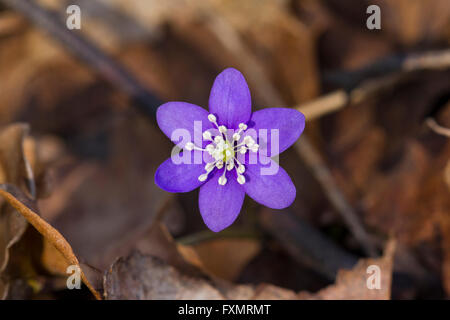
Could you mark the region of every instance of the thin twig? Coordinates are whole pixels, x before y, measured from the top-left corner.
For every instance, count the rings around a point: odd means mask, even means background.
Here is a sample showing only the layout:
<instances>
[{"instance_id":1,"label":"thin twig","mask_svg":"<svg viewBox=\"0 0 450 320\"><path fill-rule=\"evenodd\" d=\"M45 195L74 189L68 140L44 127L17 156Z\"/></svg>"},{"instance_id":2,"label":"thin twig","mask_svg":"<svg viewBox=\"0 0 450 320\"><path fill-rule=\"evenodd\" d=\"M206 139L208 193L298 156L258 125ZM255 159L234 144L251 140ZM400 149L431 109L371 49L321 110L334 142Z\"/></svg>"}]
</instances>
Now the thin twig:
<instances>
[{"instance_id":1,"label":"thin twig","mask_svg":"<svg viewBox=\"0 0 450 320\"><path fill-rule=\"evenodd\" d=\"M340 89L303 104L294 107L305 114L306 118L310 121L340 110L349 105L358 103L379 92L387 88L390 88L402 80L410 72L422 70L438 70L450 68L450 50L442 50L404 56L403 58L385 58L374 64L356 71L336 73L327 77L329 81L340 83L343 87L347 87L347 91Z\"/></svg>"},{"instance_id":2,"label":"thin twig","mask_svg":"<svg viewBox=\"0 0 450 320\"><path fill-rule=\"evenodd\" d=\"M365 80L377 78L381 76L385 76L389 74L400 73L405 73L423 70L439 70L450 68L450 49L443 49L445 50L431 51L411 54L407 54L387 56L376 61L364 67L350 71L339 71L330 73L326 73L323 77L323 82L345 88L348 91L352 90Z\"/></svg>"},{"instance_id":3,"label":"thin twig","mask_svg":"<svg viewBox=\"0 0 450 320\"><path fill-rule=\"evenodd\" d=\"M320 97L312 101L302 104L296 108L305 115L305 118L309 121L313 119L321 117L323 115L334 112L340 109L348 104L349 99L349 95L343 90L338 90Z\"/></svg>"},{"instance_id":4,"label":"thin twig","mask_svg":"<svg viewBox=\"0 0 450 320\"><path fill-rule=\"evenodd\" d=\"M400 56L387 57L369 66L354 71L346 72L337 72L332 74L326 75L324 81L335 83L347 89L345 90L341 89L294 107L299 111L303 112L309 121L340 110L345 107L352 104L356 104L379 92L396 84L406 77L407 73L423 70L441 70L450 68L450 49L445 50L428 52L418 54L413 54L400 57Z\"/></svg>"},{"instance_id":5,"label":"thin twig","mask_svg":"<svg viewBox=\"0 0 450 320\"><path fill-rule=\"evenodd\" d=\"M356 239L360 242L367 254L371 256L376 256L376 251L373 242L362 225L356 213L346 199L344 195L340 190L326 164L322 159L319 153L310 142L307 136L303 135L301 139L294 145L300 156L304 162L310 169L322 187L331 203L340 214Z\"/></svg>"},{"instance_id":6,"label":"thin twig","mask_svg":"<svg viewBox=\"0 0 450 320\"><path fill-rule=\"evenodd\" d=\"M102 77L120 89L131 98L138 108L146 114L155 117L157 105L160 105L160 101L149 89L144 87L141 83L120 64L107 55L99 48L80 33L75 30L69 30L61 20L58 15L44 8L32 0L0 0L1 2L22 14L66 47L68 51L88 64L92 69L97 71Z\"/></svg>"},{"instance_id":7,"label":"thin twig","mask_svg":"<svg viewBox=\"0 0 450 320\"><path fill-rule=\"evenodd\" d=\"M426 121L427 126L436 133L450 138L450 128L448 128L441 126L432 118L427 118Z\"/></svg>"}]
</instances>

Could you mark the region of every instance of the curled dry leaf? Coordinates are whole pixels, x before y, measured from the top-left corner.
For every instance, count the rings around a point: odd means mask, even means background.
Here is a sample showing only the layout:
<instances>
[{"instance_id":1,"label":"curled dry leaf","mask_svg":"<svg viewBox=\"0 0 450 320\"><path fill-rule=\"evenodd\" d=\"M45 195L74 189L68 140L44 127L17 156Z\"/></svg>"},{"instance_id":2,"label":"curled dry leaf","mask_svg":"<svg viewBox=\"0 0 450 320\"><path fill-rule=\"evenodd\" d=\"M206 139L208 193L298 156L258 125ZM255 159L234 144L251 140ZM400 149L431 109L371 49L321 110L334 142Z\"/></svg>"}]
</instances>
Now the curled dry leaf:
<instances>
[{"instance_id":1,"label":"curled dry leaf","mask_svg":"<svg viewBox=\"0 0 450 320\"><path fill-rule=\"evenodd\" d=\"M362 259L350 270L340 269L335 284L324 289L316 294L305 292L297 293L291 290L264 283L257 285L235 284L219 278L213 272L220 273L221 268L215 268L205 263L206 259L202 259L202 254L216 248L226 252L223 248L228 248L226 243L214 242L203 252L194 246L180 245L175 242L162 224L155 224L146 236L137 242L136 249L128 256L119 258L104 275L104 293L106 299L227 299L252 300L265 299L269 300L288 299L390 299L393 259L395 244L393 240L389 241L383 256L376 259ZM381 268L381 290L369 290L366 285L368 277L367 267L374 264ZM231 257L227 262L220 260L226 265L232 269Z\"/></svg>"},{"instance_id":2,"label":"curled dry leaf","mask_svg":"<svg viewBox=\"0 0 450 320\"><path fill-rule=\"evenodd\" d=\"M301 299L337 300L388 300L391 296L391 288L393 265L393 261L395 249L395 240L390 240L386 246L384 254L381 258L373 259L363 259L359 261L355 267L350 270L339 270L335 284L321 290L317 294L312 294L305 292L300 292L298 296ZM381 284L380 289L369 289L367 283L370 275L367 270L372 264L380 268Z\"/></svg>"},{"instance_id":3,"label":"curled dry leaf","mask_svg":"<svg viewBox=\"0 0 450 320\"><path fill-rule=\"evenodd\" d=\"M261 285L255 288L250 285L233 285L219 281L214 281L204 277L198 277L188 276L154 256L144 255L137 251L126 257L119 258L111 267L105 275L104 280L105 297L109 300L115 300L119 299L126 300L130 299L149 300L167 300L171 299L186 300L203 300L208 299L212 300L233 299L294 299L296 296L293 291L270 285Z\"/></svg>"},{"instance_id":4,"label":"curled dry leaf","mask_svg":"<svg viewBox=\"0 0 450 320\"><path fill-rule=\"evenodd\" d=\"M362 259L352 270L340 270L335 284L323 289L316 294L305 292L296 293L291 290L267 284L261 284L257 286L247 285L237 285L206 277L198 277L187 275L156 257L149 255L145 255L136 251L126 257L119 258L105 274L104 279L105 298L110 300L123 299L138 299L142 300L167 299L229 299L252 300L264 299L268 300L291 299L390 299L392 275L393 259L395 248L395 241L391 240L387 245L384 255L377 259ZM371 265L377 265L381 271L381 290L368 290L367 283L369 275L366 268Z\"/></svg>"},{"instance_id":5,"label":"curled dry leaf","mask_svg":"<svg viewBox=\"0 0 450 320\"><path fill-rule=\"evenodd\" d=\"M79 262L70 245L60 233L38 215L36 208L32 200L27 197L22 191L13 185L5 184L0 184L0 195L15 209L40 233L43 237L59 251L66 260L68 265L77 265L81 268ZM85 284L97 299L101 299L100 295L94 288L88 280L81 269L81 278Z\"/></svg>"},{"instance_id":6,"label":"curled dry leaf","mask_svg":"<svg viewBox=\"0 0 450 320\"><path fill-rule=\"evenodd\" d=\"M0 131L0 183L10 183L25 188L24 183L27 180L29 186L34 184L27 160L24 155L23 144L24 139L28 131L28 126L24 124L13 124ZM21 239L27 227L27 221L2 199L0 201L0 281L4 285L0 284L0 297L5 297L7 294L7 279L1 279L6 277L4 273L8 265L11 247Z\"/></svg>"},{"instance_id":7,"label":"curled dry leaf","mask_svg":"<svg viewBox=\"0 0 450 320\"><path fill-rule=\"evenodd\" d=\"M117 260L106 274L104 279L105 297L110 300L123 299L137 299L142 300L165 299L212 299L217 300L224 299L223 295L208 281L204 279L186 276L182 274L174 268L166 264L156 257L143 255L138 252L135 252L126 258L121 258Z\"/></svg>"}]
</instances>

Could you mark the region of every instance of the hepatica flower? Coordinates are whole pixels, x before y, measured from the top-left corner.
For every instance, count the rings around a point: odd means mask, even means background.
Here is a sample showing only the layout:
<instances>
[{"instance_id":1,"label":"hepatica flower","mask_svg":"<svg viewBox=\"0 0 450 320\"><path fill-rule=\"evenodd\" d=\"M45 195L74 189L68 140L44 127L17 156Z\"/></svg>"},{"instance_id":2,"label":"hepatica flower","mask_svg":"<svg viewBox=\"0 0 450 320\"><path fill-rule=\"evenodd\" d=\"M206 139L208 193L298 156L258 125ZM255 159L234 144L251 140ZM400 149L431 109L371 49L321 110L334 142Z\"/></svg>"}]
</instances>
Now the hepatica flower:
<instances>
[{"instance_id":1,"label":"hepatica flower","mask_svg":"<svg viewBox=\"0 0 450 320\"><path fill-rule=\"evenodd\" d=\"M178 147L178 152L174 149L170 158L160 165L155 174L155 183L165 191L177 193L191 191L199 187L199 208L203 219L208 228L215 232L221 231L232 224L239 214L246 194L259 203L271 208L280 209L288 207L295 200L296 190L289 176L277 163L277 156L293 144L303 132L305 121L303 114L296 110L284 108L269 108L251 113L251 98L248 86L242 74L235 69L229 68L218 75L211 90L209 101L209 112L199 106L184 102L169 102L160 106L157 111L157 122L160 128Z\"/></svg>"}]
</instances>

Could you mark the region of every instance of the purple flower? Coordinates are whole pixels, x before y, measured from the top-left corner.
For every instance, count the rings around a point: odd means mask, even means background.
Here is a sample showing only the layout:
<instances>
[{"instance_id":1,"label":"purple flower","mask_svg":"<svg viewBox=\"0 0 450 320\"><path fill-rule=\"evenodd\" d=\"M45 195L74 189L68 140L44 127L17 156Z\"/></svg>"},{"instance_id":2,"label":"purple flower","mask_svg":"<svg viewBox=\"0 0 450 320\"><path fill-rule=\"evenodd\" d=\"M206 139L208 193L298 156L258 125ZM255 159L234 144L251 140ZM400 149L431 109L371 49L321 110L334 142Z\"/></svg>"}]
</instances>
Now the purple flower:
<instances>
[{"instance_id":1,"label":"purple flower","mask_svg":"<svg viewBox=\"0 0 450 320\"><path fill-rule=\"evenodd\" d=\"M234 68L228 68L218 75L211 90L209 101L209 113L199 106L183 102L169 102L160 106L157 111L157 121L160 128L178 147L183 149L179 154L175 153L158 168L155 175L155 183L164 190L170 192L188 192L200 187L199 198L199 208L203 219L208 228L215 232L223 230L234 222L240 211L246 194L259 203L271 208L280 209L288 207L295 200L296 190L289 176L273 159L293 144L300 137L305 125L304 115L297 110L285 108L269 108L252 113L250 91L242 74Z\"/></svg>"}]
</instances>

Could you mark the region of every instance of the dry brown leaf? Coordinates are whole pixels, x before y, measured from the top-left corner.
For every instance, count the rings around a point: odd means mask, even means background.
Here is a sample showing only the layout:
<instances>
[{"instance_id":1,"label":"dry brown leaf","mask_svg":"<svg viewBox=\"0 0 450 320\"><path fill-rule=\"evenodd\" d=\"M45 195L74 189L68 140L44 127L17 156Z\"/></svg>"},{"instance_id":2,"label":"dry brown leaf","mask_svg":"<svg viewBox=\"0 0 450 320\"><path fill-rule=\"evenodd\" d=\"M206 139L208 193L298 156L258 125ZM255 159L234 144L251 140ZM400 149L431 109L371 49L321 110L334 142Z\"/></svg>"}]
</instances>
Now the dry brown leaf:
<instances>
[{"instance_id":1,"label":"dry brown leaf","mask_svg":"<svg viewBox=\"0 0 450 320\"><path fill-rule=\"evenodd\" d=\"M29 166L24 154L23 143L29 127L24 124L14 124L3 129L0 133L0 183L11 183L26 188L23 183L28 181L28 186L35 185L29 170ZM23 235L27 227L27 223L25 219L1 199L0 202L0 278L5 276L4 272L8 264L10 249L14 244L18 242ZM0 287L0 296L6 296L6 292L1 291L7 288L6 281L8 280L4 279L5 285Z\"/></svg>"},{"instance_id":2,"label":"dry brown leaf","mask_svg":"<svg viewBox=\"0 0 450 320\"><path fill-rule=\"evenodd\" d=\"M137 246L139 250L126 257L119 258L111 267L103 279L106 299L235 299L248 300L267 299L271 300L284 299L323 299L339 292L343 295L335 299L378 299L382 296L386 299L390 297L390 286L392 274L392 262L395 246L394 240L389 242L383 257L376 259L363 259L351 270L341 270L338 275L336 284L325 289L317 294L301 292L297 297L297 293L291 290L264 283L256 286L250 285L236 285L218 278L211 274L203 264L205 259L199 255L196 246L185 246L177 245L164 227L155 225L148 234L139 241ZM368 294L366 284L368 276L366 272L367 266L375 263L381 268L382 276L382 290L375 290L377 294ZM205 252L209 252L215 248L227 247L226 243L214 243L206 247ZM207 272L204 276L197 268ZM230 262L220 260L230 267ZM344 288L348 288L348 292L343 292ZM141 250L148 254L141 254ZM212 260L216 258L208 256ZM326 297L325 292L329 292Z\"/></svg>"},{"instance_id":3,"label":"dry brown leaf","mask_svg":"<svg viewBox=\"0 0 450 320\"><path fill-rule=\"evenodd\" d=\"M63 255L69 265L75 265L80 266L79 262L70 245L60 233L38 215L35 208L31 209L33 206L31 200L22 192L17 187L3 183L0 187L0 195L26 219L37 231ZM87 279L82 270L81 273L81 277L83 281L97 299L101 299L100 295L94 288Z\"/></svg>"},{"instance_id":4,"label":"dry brown leaf","mask_svg":"<svg viewBox=\"0 0 450 320\"><path fill-rule=\"evenodd\" d=\"M191 251L190 254L181 250L163 223L156 222L147 230L141 234L135 234L128 238L122 245L107 253L107 256L117 259L117 257L126 256L132 251L137 250L144 254L153 256L158 258L172 266L182 271L186 274L198 276L202 274L199 268L201 264L195 252Z\"/></svg>"},{"instance_id":5,"label":"dry brown leaf","mask_svg":"<svg viewBox=\"0 0 450 320\"><path fill-rule=\"evenodd\" d=\"M106 274L104 280L105 298L109 300L126 299L150 300L161 299L210 299L217 300L224 299L223 295L208 281L204 279L198 279L183 275L174 268L166 264L159 259L151 256L145 256L137 252L135 252L126 258L119 258L112 266Z\"/></svg>"},{"instance_id":6,"label":"dry brown leaf","mask_svg":"<svg viewBox=\"0 0 450 320\"><path fill-rule=\"evenodd\" d=\"M136 251L127 257L118 259L111 267L105 275L104 280L105 298L111 300L123 299L154 300L160 299L197 300L248 299L295 299L296 295L293 291L266 284L261 285L255 288L250 285L233 285L215 280L210 280L205 277L198 277L188 276L154 256L144 255Z\"/></svg>"},{"instance_id":7,"label":"dry brown leaf","mask_svg":"<svg viewBox=\"0 0 450 320\"><path fill-rule=\"evenodd\" d=\"M384 256L376 259L362 259L352 270L341 270L338 274L335 284L324 289L314 294L306 292L295 293L294 291L268 284L261 284L257 286L249 285L236 285L217 279L212 279L207 277L187 275L181 270L177 269L154 256L144 255L137 251L126 257L120 258L113 264L104 277L105 298L113 300L118 299L208 299L270 300L303 299L390 299L393 261L395 246L395 240L390 240L387 245ZM381 290L368 290L367 285L367 269L368 265L378 265L381 270Z\"/></svg>"},{"instance_id":8,"label":"dry brown leaf","mask_svg":"<svg viewBox=\"0 0 450 320\"><path fill-rule=\"evenodd\" d=\"M339 270L336 280L336 283L314 294L304 292L300 292L298 296L301 299L336 300L386 300L391 298L391 289L393 266L393 261L395 249L395 240L390 240L386 246L384 254L381 258L371 259L363 259L358 262L357 265L350 270ZM380 268L381 284L381 289L368 289L367 284L368 277L370 276L367 272L367 268L372 265L376 265Z\"/></svg>"},{"instance_id":9,"label":"dry brown leaf","mask_svg":"<svg viewBox=\"0 0 450 320\"><path fill-rule=\"evenodd\" d=\"M213 277L218 277L225 280L232 281L236 279L251 259L257 255L261 249L261 245L259 240L242 238L222 238L205 240L195 244L189 245L180 244L175 241L165 225L159 222L153 224L146 232L132 236L121 246L112 251L107 255L116 257L125 256L133 249L138 249L141 253L154 256L175 267L187 274L198 275L203 273Z\"/></svg>"},{"instance_id":10,"label":"dry brown leaf","mask_svg":"<svg viewBox=\"0 0 450 320\"><path fill-rule=\"evenodd\" d=\"M197 265L206 273L226 280L233 281L237 278L248 263L260 252L261 248L260 242L254 239L234 238L223 238L221 239L214 239L187 246L183 245L177 245L180 251L186 259L195 265Z\"/></svg>"}]
</instances>

